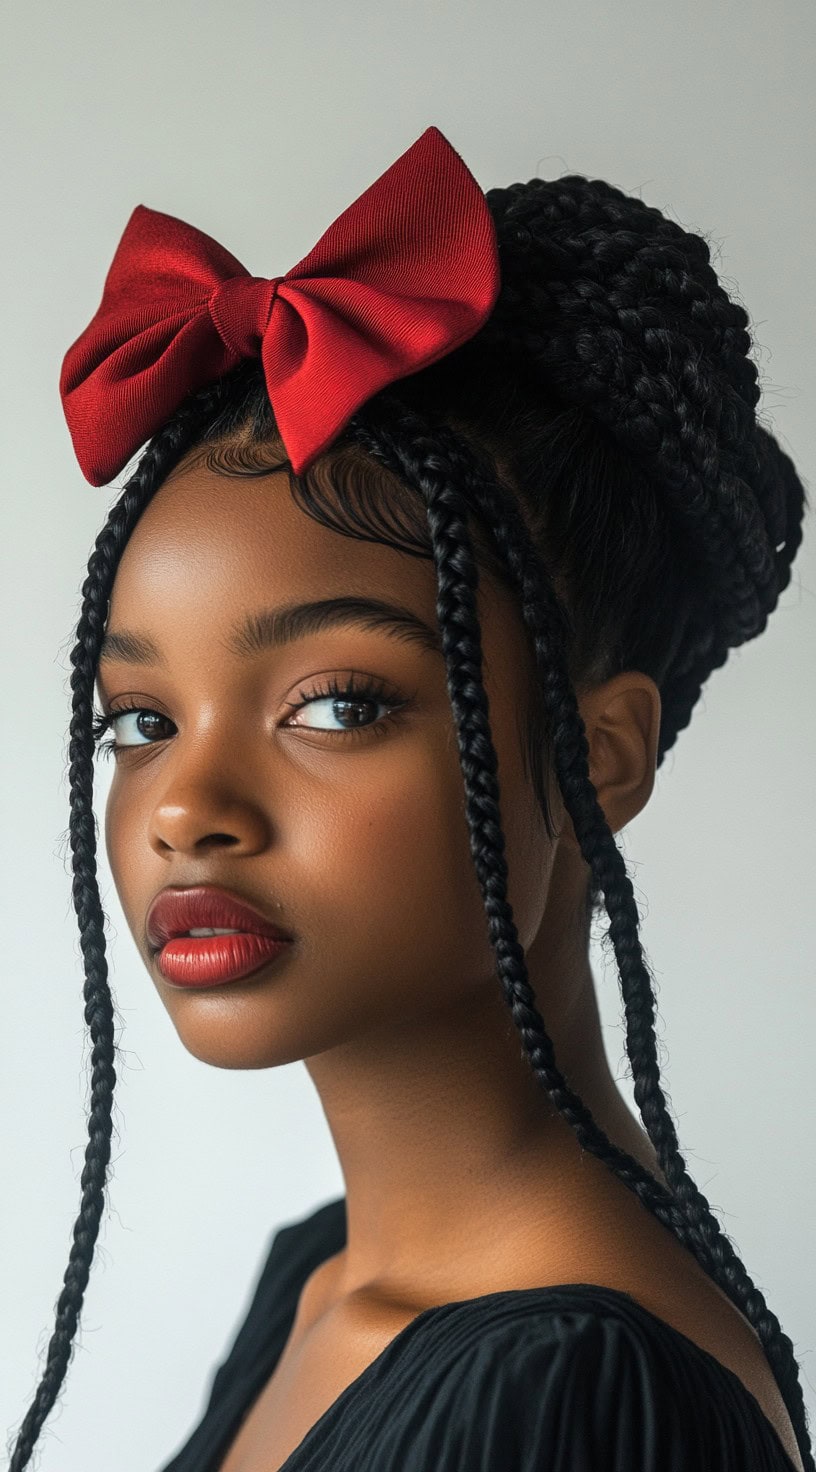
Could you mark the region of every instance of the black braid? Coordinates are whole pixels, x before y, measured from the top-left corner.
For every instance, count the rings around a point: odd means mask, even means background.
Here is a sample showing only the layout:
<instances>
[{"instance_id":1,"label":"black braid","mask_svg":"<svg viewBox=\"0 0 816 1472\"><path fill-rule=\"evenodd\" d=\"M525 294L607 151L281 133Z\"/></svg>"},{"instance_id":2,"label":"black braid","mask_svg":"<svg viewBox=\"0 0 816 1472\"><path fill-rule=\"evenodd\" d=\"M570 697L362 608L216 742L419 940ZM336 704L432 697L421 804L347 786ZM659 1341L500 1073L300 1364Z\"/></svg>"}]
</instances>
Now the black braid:
<instances>
[{"instance_id":1,"label":"black braid","mask_svg":"<svg viewBox=\"0 0 816 1472\"><path fill-rule=\"evenodd\" d=\"M759 396L755 367L744 355L749 343L746 313L728 299L711 267L708 245L641 201L601 181L572 176L553 184L534 179L524 190L491 190L486 197L495 211L510 199L498 229L505 253L522 248L529 265L518 289L505 290L504 309L487 328L491 340L522 349L570 402L586 404L644 464L659 459L661 483L676 513L695 528L697 549L715 571L734 644L754 633L761 591L774 580L773 560L732 483L742 444L750 439L754 407ZM668 371L678 343L671 314L679 319L691 351L680 373ZM724 394L717 359L735 371ZM548 316L557 316L560 330L549 334L545 329ZM612 285L610 264L619 268Z\"/></svg>"},{"instance_id":2,"label":"black braid","mask_svg":"<svg viewBox=\"0 0 816 1472\"><path fill-rule=\"evenodd\" d=\"M71 660L72 716L69 727L70 841L73 859L72 897L78 921L85 973L84 1015L93 1043L90 1105L81 1201L63 1287L55 1307L55 1327L48 1345L45 1370L15 1440L8 1472L24 1472L43 1425L56 1400L68 1369L101 1221L110 1154L113 1096L116 1079L113 1005L108 982L103 913L98 889L96 856L97 828L92 804L94 743L92 736L93 698L97 661L116 569L130 534L150 499L223 398L223 388L218 384L201 395L152 441L96 540L82 587L82 603Z\"/></svg>"},{"instance_id":3,"label":"black braid","mask_svg":"<svg viewBox=\"0 0 816 1472\"><path fill-rule=\"evenodd\" d=\"M639 915L625 862L601 809L590 777L585 727L566 669L565 617L515 504L456 435L439 427L431 434L418 416L402 409L392 435L379 413L372 429L360 423L355 435L369 453L416 487L426 502L439 586L437 609L466 792L472 854L484 900L501 983L534 1073L586 1149L594 1153L687 1248L756 1329L791 1418L806 1472L814 1472L808 1420L793 1344L748 1273L701 1191L688 1173L661 1085L655 1031L655 999L639 936ZM556 773L578 842L607 908L626 1016L626 1046L632 1069L635 1099L672 1195L627 1153L613 1145L557 1068L551 1042L537 1009L507 895L507 869L500 818L496 754L491 738L482 673L480 629L475 597L477 574L466 517L475 508L515 577L523 616L534 645L546 710L551 724Z\"/></svg>"},{"instance_id":4,"label":"black braid","mask_svg":"<svg viewBox=\"0 0 816 1472\"><path fill-rule=\"evenodd\" d=\"M806 1472L816 1472L794 1349L688 1172L660 1083L654 1027L655 1000L639 937L639 920L631 882L589 776L588 745L573 686L635 667L655 679L663 702L657 765L689 721L705 681L737 645L761 632L787 583L801 538L806 493L791 461L757 419L757 370L749 358L748 316L720 287L705 241L603 181L571 176L488 191L501 253L502 290L491 318L473 341L369 401L327 452L302 476L289 475L293 495L309 515L342 534L381 542L435 561L437 606L464 781L471 846L503 990L534 1073L576 1135L691 1252L758 1332L790 1416ZM509 904L495 755L481 670L476 568L486 569L517 592L540 678L532 694L526 758L549 833L546 781L552 765L589 872L586 917L603 898L618 967L636 1101L669 1189L609 1140L559 1070L530 983ZM42 1380L18 1437L8 1472L23 1472L67 1370L100 1223L110 1146L115 1044L95 858L91 731L93 684L106 611L121 552L147 503L185 452L200 446L207 465L225 474L262 475L287 464L258 362L251 361L191 397L149 445L99 537L89 563L75 648L70 753L73 889L86 972L85 1013L93 1041L91 1106L81 1209Z\"/></svg>"}]
</instances>

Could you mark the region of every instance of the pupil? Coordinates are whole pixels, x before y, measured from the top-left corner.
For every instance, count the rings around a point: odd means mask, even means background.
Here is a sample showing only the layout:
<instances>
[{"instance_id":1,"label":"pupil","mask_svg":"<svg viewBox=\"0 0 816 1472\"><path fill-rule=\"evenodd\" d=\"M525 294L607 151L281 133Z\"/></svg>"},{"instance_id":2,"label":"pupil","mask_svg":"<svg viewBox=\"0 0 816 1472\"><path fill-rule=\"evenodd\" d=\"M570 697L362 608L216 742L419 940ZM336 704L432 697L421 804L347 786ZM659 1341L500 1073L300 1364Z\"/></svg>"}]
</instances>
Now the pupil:
<instances>
[{"instance_id":1,"label":"pupil","mask_svg":"<svg viewBox=\"0 0 816 1472\"><path fill-rule=\"evenodd\" d=\"M371 706L372 702L360 700L354 702L350 701L336 700L334 703L335 707L340 707L344 710L353 709L359 710L362 706L366 705ZM358 720L351 724L362 724L362 722ZM342 719L342 717L337 718Z\"/></svg>"}]
</instances>

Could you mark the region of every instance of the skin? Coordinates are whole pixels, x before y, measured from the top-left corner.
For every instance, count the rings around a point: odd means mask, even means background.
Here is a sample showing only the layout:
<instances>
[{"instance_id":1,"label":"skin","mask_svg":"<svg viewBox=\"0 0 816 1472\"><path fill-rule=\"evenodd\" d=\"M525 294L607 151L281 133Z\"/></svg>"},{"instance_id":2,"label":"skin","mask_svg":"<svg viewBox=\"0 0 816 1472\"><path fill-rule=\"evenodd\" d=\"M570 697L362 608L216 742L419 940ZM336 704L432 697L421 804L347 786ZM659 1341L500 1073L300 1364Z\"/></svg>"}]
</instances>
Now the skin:
<instances>
[{"instance_id":1,"label":"skin","mask_svg":"<svg viewBox=\"0 0 816 1472\"><path fill-rule=\"evenodd\" d=\"M285 1360L292 1377L265 1431L266 1467L293 1445L340 1390L410 1318L431 1304L550 1282L603 1282L626 1289L725 1360L724 1338L743 1325L731 1361L772 1413L770 1372L753 1331L670 1232L578 1141L533 1075L500 987L471 852L443 655L359 626L331 629L243 659L225 648L230 625L248 612L294 601L353 593L398 601L438 630L434 565L390 548L344 537L318 524L293 504L285 472L234 480L183 460L144 512L124 552L113 589L107 629L149 635L164 656L161 664L99 663L98 700L105 713L127 699L166 718L140 732L129 716L115 734L130 745L117 757L104 823L109 862L129 928L182 1044L197 1058L219 1068L258 1070L302 1059L318 1092L341 1164L347 1203L348 1243L308 1279ZM478 595L491 730L499 762L500 801L513 917L557 1063L606 1133L664 1183L649 1138L620 1095L606 1058L591 969L579 918L588 871L553 782L554 841L548 836L524 768L518 714L535 667L513 595L482 575ZM161 888L216 883L242 895L298 937L283 960L245 980L200 990L171 987L155 965L144 931L148 907ZM628 671L578 695L589 744L591 777L613 833L642 810L654 787L660 692L644 673ZM410 702L401 717L369 732L389 707L364 707L362 735L342 737L343 719L325 698L293 709L326 675L375 676ZM310 1336L315 1353L294 1364ZM694 1333L693 1314L706 1318L706 1330Z\"/></svg>"},{"instance_id":2,"label":"skin","mask_svg":"<svg viewBox=\"0 0 816 1472\"><path fill-rule=\"evenodd\" d=\"M116 759L104 824L108 858L129 928L181 1040L194 1056L218 1068L268 1068L303 1059L325 1110L346 1183L349 1230L347 1282L367 1281L420 1264L462 1261L462 1219L483 1224L466 1254L483 1265L485 1246L498 1252L513 1212L524 1214L534 1191L545 1235L565 1172L585 1177L589 1160L532 1074L499 984L470 848L453 720L442 655L358 626L327 630L244 659L224 649L228 629L244 613L291 601L357 592L399 601L437 629L433 564L325 529L293 504L284 471L253 481L182 464L155 495L128 542L115 578L107 630L145 633L160 647L165 664L135 665L111 657L101 660L96 688L103 711L133 700L166 718L140 728L127 716L114 733L126 747ZM479 589L485 684L496 751L512 910L531 979L560 1067L607 1131L654 1159L647 1137L621 1098L606 1062L590 964L579 940L578 914L587 871L554 786L555 844L549 839L523 766L517 711L533 666L512 595L482 576ZM144 930L148 905L162 887L217 883L246 896L299 938L275 971L204 991L171 987L153 962ZM660 705L654 682L636 671L615 678L581 698L599 799L614 831L640 810L652 792ZM347 737L329 699L290 709L326 676L350 672L377 677L412 702L381 734ZM368 727L388 711L381 705L363 710Z\"/></svg>"}]
</instances>

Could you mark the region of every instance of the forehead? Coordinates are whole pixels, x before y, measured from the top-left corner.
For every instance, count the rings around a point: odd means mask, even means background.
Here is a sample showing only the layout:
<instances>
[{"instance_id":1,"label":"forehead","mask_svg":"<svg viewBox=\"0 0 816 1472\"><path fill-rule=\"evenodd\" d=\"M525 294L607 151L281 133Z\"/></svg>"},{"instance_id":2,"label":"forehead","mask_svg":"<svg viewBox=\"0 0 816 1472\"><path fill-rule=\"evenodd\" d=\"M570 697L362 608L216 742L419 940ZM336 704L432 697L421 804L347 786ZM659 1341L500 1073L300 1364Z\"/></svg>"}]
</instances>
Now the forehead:
<instances>
[{"instance_id":1,"label":"forehead","mask_svg":"<svg viewBox=\"0 0 816 1472\"><path fill-rule=\"evenodd\" d=\"M296 596L318 596L331 581L333 592L349 586L363 592L371 582L394 591L397 586L421 596L433 595L435 576L432 561L406 555L395 548L344 535L318 522L294 501L285 469L260 476L228 476L200 465L170 477L157 491L133 530L118 566L111 599L111 616L165 610L197 603L210 610L272 593L278 602Z\"/></svg>"},{"instance_id":2,"label":"forehead","mask_svg":"<svg viewBox=\"0 0 816 1472\"><path fill-rule=\"evenodd\" d=\"M246 614L294 602L353 595L396 601L437 631L437 580L433 559L411 555L395 547L347 536L313 519L293 499L287 470L272 471L262 476L226 475L203 465L182 466L161 485L135 526L122 555L114 581L107 627L138 633L165 647L168 642L205 648L209 638L222 642ZM477 601L485 666L515 661L525 640L518 603L511 593L480 571Z\"/></svg>"}]
</instances>

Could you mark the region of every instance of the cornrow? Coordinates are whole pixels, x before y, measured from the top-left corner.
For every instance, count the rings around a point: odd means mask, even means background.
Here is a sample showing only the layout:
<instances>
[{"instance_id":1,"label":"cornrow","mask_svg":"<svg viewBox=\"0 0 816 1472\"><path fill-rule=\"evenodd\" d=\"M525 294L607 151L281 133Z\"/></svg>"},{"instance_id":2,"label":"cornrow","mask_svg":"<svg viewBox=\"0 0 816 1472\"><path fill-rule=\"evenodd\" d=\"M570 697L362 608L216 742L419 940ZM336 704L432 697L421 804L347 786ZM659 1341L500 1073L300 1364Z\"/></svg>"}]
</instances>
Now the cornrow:
<instances>
[{"instance_id":1,"label":"cornrow","mask_svg":"<svg viewBox=\"0 0 816 1472\"><path fill-rule=\"evenodd\" d=\"M300 477L290 471L291 494L306 513L341 534L384 543L435 563L438 617L465 792L471 848L502 988L532 1071L577 1136L678 1239L753 1325L764 1348L791 1419L805 1472L816 1472L794 1349L686 1168L659 1079L652 981L643 956L634 890L589 776L588 743L574 688L634 667L654 679L662 696L657 765L688 723L706 678L739 644L761 632L787 583L802 534L806 493L790 459L756 417L759 391L746 314L720 287L706 241L605 182L572 175L553 181L536 179L487 192L501 255L502 289L493 313L476 339L365 404L330 448ZM517 595L539 677L530 693L525 756L550 836L547 784L553 770L588 870L586 921L603 902L620 978L635 1098L668 1188L608 1138L559 1070L529 979L509 904L497 772L483 679L476 593L480 569L499 579ZM189 398L147 448L94 546L71 661L70 788L73 891L85 964L85 1015L93 1041L91 1107L80 1213L43 1376L16 1442L8 1472L22 1472L66 1374L99 1228L110 1150L115 1044L95 855L92 708L96 664L118 561L138 518L172 469L191 451L223 475L262 475L287 464L258 363L251 361Z\"/></svg>"}]
</instances>

